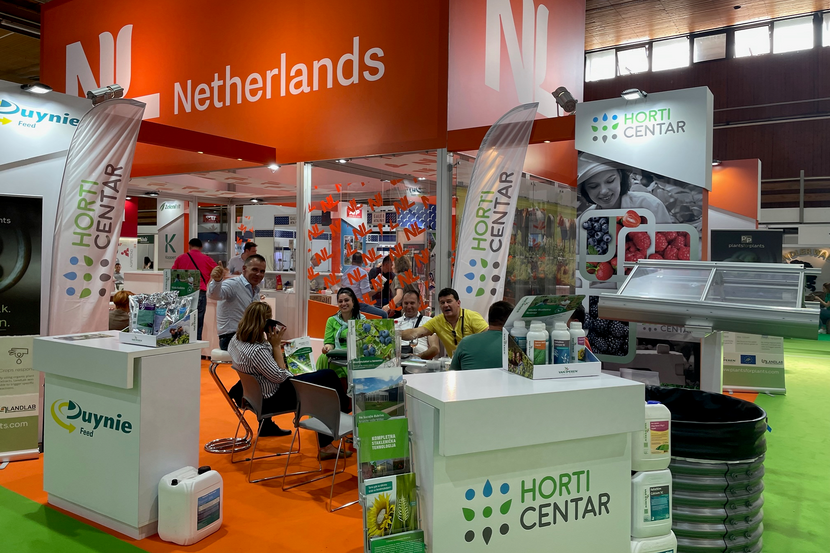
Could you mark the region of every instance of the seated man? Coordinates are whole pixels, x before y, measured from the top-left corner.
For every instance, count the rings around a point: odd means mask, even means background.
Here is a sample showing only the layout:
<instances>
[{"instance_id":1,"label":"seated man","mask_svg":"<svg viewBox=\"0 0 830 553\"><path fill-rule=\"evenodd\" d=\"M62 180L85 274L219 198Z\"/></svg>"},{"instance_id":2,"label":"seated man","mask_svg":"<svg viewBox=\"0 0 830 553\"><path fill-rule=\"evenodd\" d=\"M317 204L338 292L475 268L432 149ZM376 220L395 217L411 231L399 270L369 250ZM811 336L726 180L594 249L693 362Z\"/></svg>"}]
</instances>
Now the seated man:
<instances>
[{"instance_id":1,"label":"seated man","mask_svg":"<svg viewBox=\"0 0 830 553\"><path fill-rule=\"evenodd\" d=\"M488 316L489 326L487 331L465 337L458 346L453 357L450 370L462 370L496 368L502 368L502 330L514 307L509 302L499 301L490 306Z\"/></svg>"},{"instance_id":2,"label":"seated man","mask_svg":"<svg viewBox=\"0 0 830 553\"><path fill-rule=\"evenodd\" d=\"M419 312L421 301L420 293L417 288L407 288L404 293L402 302L403 310L403 315L395 320L395 328L401 330L417 328L431 320L431 317L423 315ZM407 347L412 351L406 351L422 359L431 359L437 356L439 352L439 341L437 336L434 334L428 337L423 337L411 342L403 342L401 346L403 354Z\"/></svg>"},{"instance_id":3,"label":"seated man","mask_svg":"<svg viewBox=\"0 0 830 553\"><path fill-rule=\"evenodd\" d=\"M443 288L438 295L438 300L442 312L421 327L400 331L401 339L405 341L412 340L437 334L446 351L447 355L452 356L460 340L466 336L486 331L488 327L487 323L479 313L461 308L461 303L457 292L451 288Z\"/></svg>"}]
</instances>

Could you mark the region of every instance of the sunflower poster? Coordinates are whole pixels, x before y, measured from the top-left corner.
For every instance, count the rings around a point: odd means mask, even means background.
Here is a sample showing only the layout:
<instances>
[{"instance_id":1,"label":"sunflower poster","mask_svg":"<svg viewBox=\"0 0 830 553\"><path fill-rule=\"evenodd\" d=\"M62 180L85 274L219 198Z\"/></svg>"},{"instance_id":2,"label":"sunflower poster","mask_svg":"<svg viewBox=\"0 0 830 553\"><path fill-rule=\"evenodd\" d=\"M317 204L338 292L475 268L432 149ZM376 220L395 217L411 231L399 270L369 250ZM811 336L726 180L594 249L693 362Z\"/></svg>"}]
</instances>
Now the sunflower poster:
<instances>
[{"instance_id":1,"label":"sunflower poster","mask_svg":"<svg viewBox=\"0 0 830 553\"><path fill-rule=\"evenodd\" d=\"M366 524L367 534L370 539L414 530L418 527L416 480L415 473L410 472L405 474L369 479L364 482L366 502Z\"/></svg>"}]
</instances>

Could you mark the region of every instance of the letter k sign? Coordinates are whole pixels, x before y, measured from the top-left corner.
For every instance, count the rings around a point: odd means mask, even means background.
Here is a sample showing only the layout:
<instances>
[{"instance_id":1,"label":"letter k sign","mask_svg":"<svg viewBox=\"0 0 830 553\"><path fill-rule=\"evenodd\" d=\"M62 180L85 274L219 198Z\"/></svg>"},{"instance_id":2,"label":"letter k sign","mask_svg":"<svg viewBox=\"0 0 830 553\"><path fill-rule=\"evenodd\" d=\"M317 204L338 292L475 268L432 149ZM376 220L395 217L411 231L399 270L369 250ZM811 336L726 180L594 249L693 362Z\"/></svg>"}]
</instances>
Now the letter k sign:
<instances>
[{"instance_id":1,"label":"letter k sign","mask_svg":"<svg viewBox=\"0 0 830 553\"><path fill-rule=\"evenodd\" d=\"M169 251L173 253L177 253L172 243L176 236L175 232L174 234L170 235L165 234L164 236L165 246L165 254Z\"/></svg>"}]
</instances>

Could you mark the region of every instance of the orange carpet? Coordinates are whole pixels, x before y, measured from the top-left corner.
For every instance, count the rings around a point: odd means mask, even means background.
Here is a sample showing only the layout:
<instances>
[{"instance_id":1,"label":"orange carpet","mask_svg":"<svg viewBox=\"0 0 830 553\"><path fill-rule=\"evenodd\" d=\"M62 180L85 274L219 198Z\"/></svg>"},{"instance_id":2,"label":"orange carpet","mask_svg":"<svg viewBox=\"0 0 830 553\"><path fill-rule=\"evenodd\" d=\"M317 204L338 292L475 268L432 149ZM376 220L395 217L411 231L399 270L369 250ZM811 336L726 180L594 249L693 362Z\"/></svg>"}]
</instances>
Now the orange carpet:
<instances>
[{"instance_id":1,"label":"orange carpet","mask_svg":"<svg viewBox=\"0 0 830 553\"><path fill-rule=\"evenodd\" d=\"M209 465L220 473L224 481L224 524L220 530L197 544L185 547L161 541L157 535L143 540L133 540L97 525L91 524L149 552L165 553L177 551L224 552L234 549L264 550L274 548L282 552L297 552L322 551L356 553L363 552L361 509L358 504L330 514L326 507L331 479L326 479L285 492L281 491L281 479L255 484L246 483L248 463L231 464L229 455L209 454L202 449L204 444L215 438L232 436L236 425L233 414L208 373L208 361L203 361L201 387L200 465ZM46 504L47 495L42 489L42 460L13 462L0 472L0 485L39 503ZM337 476L334 492L335 506L357 499L357 482L355 457L347 459L347 472ZM303 456L297 459L292 455L291 470L316 468L316 434L304 431L301 436ZM286 461L282 457L255 462L252 478L282 473ZM286 450L292 440L288 438L264 438L259 442L257 454ZM235 374L227 365L217 371L228 387L234 383ZM275 419L282 428L292 428L291 415L284 415ZM331 470L334 461L323 462L324 470ZM253 416L248 421L254 426Z\"/></svg>"}]
</instances>

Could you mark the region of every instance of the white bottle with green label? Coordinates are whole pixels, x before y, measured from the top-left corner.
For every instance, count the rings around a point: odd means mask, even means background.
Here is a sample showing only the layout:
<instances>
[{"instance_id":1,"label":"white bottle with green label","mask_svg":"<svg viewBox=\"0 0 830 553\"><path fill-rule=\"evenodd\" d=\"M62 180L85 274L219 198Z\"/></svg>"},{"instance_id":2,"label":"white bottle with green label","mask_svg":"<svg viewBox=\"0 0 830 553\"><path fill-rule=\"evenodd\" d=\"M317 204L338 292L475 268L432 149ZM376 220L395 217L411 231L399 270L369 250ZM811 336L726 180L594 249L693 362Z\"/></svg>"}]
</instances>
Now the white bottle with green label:
<instances>
[{"instance_id":1,"label":"white bottle with green label","mask_svg":"<svg viewBox=\"0 0 830 553\"><path fill-rule=\"evenodd\" d=\"M570 325L569 334L570 332L571 354L571 362L573 363L585 361L585 348L586 334L582 327L582 323L574 320Z\"/></svg>"},{"instance_id":2,"label":"white bottle with green label","mask_svg":"<svg viewBox=\"0 0 830 553\"><path fill-rule=\"evenodd\" d=\"M677 538L671 530L667 535L651 538L631 538L631 553L677 553Z\"/></svg>"},{"instance_id":3,"label":"white bottle with green label","mask_svg":"<svg viewBox=\"0 0 830 553\"><path fill-rule=\"evenodd\" d=\"M671 413L666 406L657 401L650 400L645 404L645 418L643 430L633 433L632 440L632 471L649 471L660 470L668 468L671 460Z\"/></svg>"},{"instance_id":4,"label":"white bottle with green label","mask_svg":"<svg viewBox=\"0 0 830 553\"><path fill-rule=\"evenodd\" d=\"M549 340L549 336L544 324L542 321L532 321L529 332L526 337L527 343L527 347L526 351L528 356L532 359L534 365L544 365L549 363L548 354Z\"/></svg>"},{"instance_id":5,"label":"white bottle with green label","mask_svg":"<svg viewBox=\"0 0 830 553\"><path fill-rule=\"evenodd\" d=\"M557 322L551 335L552 364L566 364L571 362L571 336L565 323L563 322Z\"/></svg>"},{"instance_id":6,"label":"white bottle with green label","mask_svg":"<svg viewBox=\"0 0 830 553\"><path fill-rule=\"evenodd\" d=\"M512 329L510 330L510 334L515 340L517 344L523 351L527 351L527 340L528 330L525 321L521 320L516 320L518 321L514 321Z\"/></svg>"},{"instance_id":7,"label":"white bottle with green label","mask_svg":"<svg viewBox=\"0 0 830 553\"><path fill-rule=\"evenodd\" d=\"M656 471L638 472L632 476L632 485L631 536L637 538L645 538L661 536L667 534L671 531L672 523L671 498L672 492L672 481L670 469Z\"/></svg>"}]
</instances>

